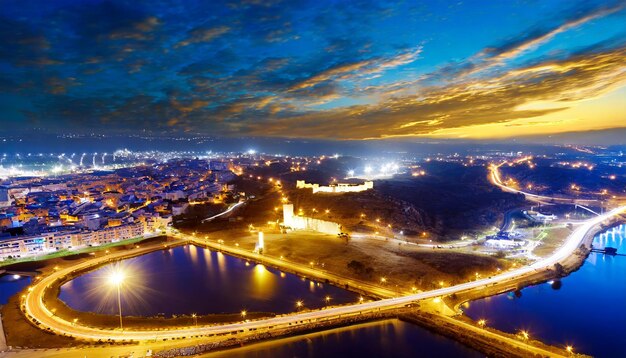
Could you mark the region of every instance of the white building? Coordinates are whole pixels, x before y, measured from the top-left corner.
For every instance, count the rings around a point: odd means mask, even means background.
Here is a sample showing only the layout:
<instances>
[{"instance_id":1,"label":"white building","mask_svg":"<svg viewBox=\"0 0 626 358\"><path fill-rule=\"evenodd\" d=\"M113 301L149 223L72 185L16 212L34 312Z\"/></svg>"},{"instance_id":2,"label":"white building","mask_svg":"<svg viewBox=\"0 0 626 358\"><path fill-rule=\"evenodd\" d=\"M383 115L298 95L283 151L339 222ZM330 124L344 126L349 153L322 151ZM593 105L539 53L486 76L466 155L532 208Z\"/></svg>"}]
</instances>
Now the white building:
<instances>
[{"instance_id":1,"label":"white building","mask_svg":"<svg viewBox=\"0 0 626 358\"><path fill-rule=\"evenodd\" d=\"M338 223L302 216L294 215L294 209L293 204L283 204L283 225L294 230L310 230L332 235L337 235L341 233L341 227Z\"/></svg>"},{"instance_id":2,"label":"white building","mask_svg":"<svg viewBox=\"0 0 626 358\"><path fill-rule=\"evenodd\" d=\"M373 189L374 181L366 181L362 184L355 184L343 183L333 184L326 186L321 186L316 183L307 183L303 180L296 180L296 187L300 189L306 189L310 188L314 194L319 192L324 193L338 193L355 192L359 192L368 190Z\"/></svg>"},{"instance_id":3,"label":"white building","mask_svg":"<svg viewBox=\"0 0 626 358\"><path fill-rule=\"evenodd\" d=\"M143 223L139 222L92 231L69 231L49 232L31 236L5 239L0 241L0 261L10 257L13 258L42 255L61 250L75 249L88 246L98 246L109 243L117 242L142 236L145 232Z\"/></svg>"}]
</instances>

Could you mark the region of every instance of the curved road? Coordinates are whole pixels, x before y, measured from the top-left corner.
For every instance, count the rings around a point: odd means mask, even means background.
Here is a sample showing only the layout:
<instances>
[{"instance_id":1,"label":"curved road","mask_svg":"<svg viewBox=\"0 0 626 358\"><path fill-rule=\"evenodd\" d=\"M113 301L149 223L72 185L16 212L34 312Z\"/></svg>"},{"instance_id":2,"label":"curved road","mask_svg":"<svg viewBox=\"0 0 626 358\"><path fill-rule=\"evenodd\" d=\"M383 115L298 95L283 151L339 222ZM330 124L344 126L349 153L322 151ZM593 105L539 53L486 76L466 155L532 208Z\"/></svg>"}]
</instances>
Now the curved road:
<instances>
[{"instance_id":1,"label":"curved road","mask_svg":"<svg viewBox=\"0 0 626 358\"><path fill-rule=\"evenodd\" d=\"M558 197L553 197L535 194L516 189L505 185L501 180L499 168L508 162L505 161L498 165L492 164L490 167L490 173L489 178L492 183L500 188L504 191L518 194L522 194L529 200L541 203L549 204L551 202L557 202L569 204L575 204L586 205L599 203L599 201L594 199L582 199Z\"/></svg>"},{"instance_id":2,"label":"curved road","mask_svg":"<svg viewBox=\"0 0 626 358\"><path fill-rule=\"evenodd\" d=\"M27 314L38 321L40 328L48 328L58 334L62 334L89 340L103 340L126 341L131 340L146 341L235 332L240 331L271 329L341 317L356 315L368 311L380 311L404 306L421 300L448 295L462 291L499 283L531 274L541 270L552 268L554 264L567 258L576 250L586 236L594 226L621 213L626 211L626 206L622 206L609 212L586 221L573 232L562 246L550 256L531 265L488 278L430 291L399 297L386 299L347 306L343 306L252 321L215 326L188 327L179 329L157 330L138 330L100 329L73 323L53 315L44 304L43 299L45 289L62 277L78 269L88 267L97 263L87 262L55 272L30 287L24 299L24 309ZM117 255L110 255L105 259L122 259L127 253L121 253Z\"/></svg>"}]
</instances>

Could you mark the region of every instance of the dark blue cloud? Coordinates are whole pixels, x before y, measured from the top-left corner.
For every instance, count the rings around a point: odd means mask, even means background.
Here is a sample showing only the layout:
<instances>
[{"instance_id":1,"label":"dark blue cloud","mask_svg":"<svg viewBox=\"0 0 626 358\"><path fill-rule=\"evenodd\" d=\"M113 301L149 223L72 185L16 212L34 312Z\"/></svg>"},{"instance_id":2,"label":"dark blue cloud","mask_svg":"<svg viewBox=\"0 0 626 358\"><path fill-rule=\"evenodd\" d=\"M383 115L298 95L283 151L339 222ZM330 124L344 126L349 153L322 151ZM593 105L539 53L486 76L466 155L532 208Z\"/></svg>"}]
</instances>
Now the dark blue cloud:
<instances>
[{"instance_id":1,"label":"dark blue cloud","mask_svg":"<svg viewBox=\"0 0 626 358\"><path fill-rule=\"evenodd\" d=\"M597 4L584 1L555 3L542 9L523 2L487 5L472 1L456 4L362 0L348 1L316 0L232 1L202 1L6 0L0 11L0 98L15 104L0 116L1 129L25 128L24 123L54 129L130 131L141 129L156 131L195 131L229 134L244 130L258 132L256 128L301 118L336 117L353 111L355 103L367 103L357 109L362 114L371 110L372 116L354 128L370 125L373 130L385 129L383 114L395 110L384 105L391 96L414 95L425 87L440 86L482 69L487 59L510 53L566 24L578 21L616 5ZM605 42L605 51L617 47L615 34L607 34L609 39L598 39L587 43L563 44L567 51L559 59L564 60L574 52L591 53L586 47ZM518 14L537 19L530 25L509 20L502 29L501 18L510 19ZM549 60L546 55L526 61L526 65ZM476 37L469 41L464 37L469 33ZM446 123L450 128L460 123Z\"/></svg>"}]
</instances>

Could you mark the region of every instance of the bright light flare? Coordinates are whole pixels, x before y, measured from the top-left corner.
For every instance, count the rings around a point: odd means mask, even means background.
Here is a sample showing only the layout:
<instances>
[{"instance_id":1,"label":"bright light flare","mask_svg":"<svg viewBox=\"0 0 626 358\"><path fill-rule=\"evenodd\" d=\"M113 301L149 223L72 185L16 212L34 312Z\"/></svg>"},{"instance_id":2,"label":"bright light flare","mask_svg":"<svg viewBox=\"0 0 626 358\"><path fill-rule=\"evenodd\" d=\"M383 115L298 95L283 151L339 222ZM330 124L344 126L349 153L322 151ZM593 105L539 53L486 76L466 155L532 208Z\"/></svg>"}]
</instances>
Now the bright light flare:
<instances>
[{"instance_id":1,"label":"bright light flare","mask_svg":"<svg viewBox=\"0 0 626 358\"><path fill-rule=\"evenodd\" d=\"M122 284L124 281L126 277L125 273L120 269L119 269L109 274L108 278L108 282L113 285L117 286Z\"/></svg>"}]
</instances>

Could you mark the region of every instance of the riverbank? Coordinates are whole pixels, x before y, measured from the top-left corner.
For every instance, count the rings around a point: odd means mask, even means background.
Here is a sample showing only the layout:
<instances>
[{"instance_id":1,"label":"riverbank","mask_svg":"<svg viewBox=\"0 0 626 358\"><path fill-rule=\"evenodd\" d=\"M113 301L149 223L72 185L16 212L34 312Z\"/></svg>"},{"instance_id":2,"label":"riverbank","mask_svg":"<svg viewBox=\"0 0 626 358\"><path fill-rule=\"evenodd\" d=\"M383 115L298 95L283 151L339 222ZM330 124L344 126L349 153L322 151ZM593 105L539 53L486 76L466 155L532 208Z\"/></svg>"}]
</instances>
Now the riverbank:
<instances>
[{"instance_id":1,"label":"riverbank","mask_svg":"<svg viewBox=\"0 0 626 358\"><path fill-rule=\"evenodd\" d=\"M288 327L290 328L294 326L304 325L308 325L310 323L316 323L318 319L308 319L305 321L295 321L298 317L292 319L287 321L286 320L284 325L276 327L277 326L271 327L265 327L261 325L259 326L254 326L254 327L245 332L255 333L255 334L262 330L270 330L273 332L277 332L285 329ZM44 278L44 280L50 281L55 279L59 279L64 273L60 271L57 275L49 276L51 277ZM235 334L239 337L239 329L237 332L224 330L220 331L221 330L217 329L217 333L222 334ZM361 315L361 309L354 305L353 310L350 314L352 316ZM28 296L37 297L42 292L36 292L43 290L36 287L34 292ZM326 320L337 316L321 315L322 319L320 320L326 321ZM177 339L183 339L179 337L185 336L187 334L177 334L179 335L174 335L172 339ZM118 259L121 259L125 257L124 254L126 253L121 253L115 257ZM561 262L565 263L572 258L567 257ZM577 243L584 239L581 234L580 238L576 241ZM42 319L46 318L45 315L37 315ZM251 322L250 326L255 325L255 322ZM545 271L551 271L549 268ZM576 256L578 253L573 255L571 256ZM373 309L369 311L375 312ZM68 269L67 273L71 272ZM197 333L193 332L192 335ZM572 251L575 248L571 248ZM138 249L137 251L143 251ZM111 334L115 334L112 331ZM142 336L139 333L138 336ZM561 271L560 269L556 271ZM31 304L32 308L34 306ZM478 288L475 289L479 290ZM482 287L479 288L482 289ZM340 318L342 317L337 317ZM244 327L246 326L241 326ZM194 330L189 330L192 331Z\"/></svg>"},{"instance_id":2,"label":"riverbank","mask_svg":"<svg viewBox=\"0 0 626 358\"><path fill-rule=\"evenodd\" d=\"M157 351L153 353L153 357L166 358L171 358L185 356L191 356L233 348L269 340L286 338L298 335L306 334L363 323L383 320L387 319L398 318L399 312L372 312L343 318L326 320L304 324L295 325L286 329L263 332L257 332L250 334L229 338L214 342L185 347Z\"/></svg>"},{"instance_id":3,"label":"riverbank","mask_svg":"<svg viewBox=\"0 0 626 358\"><path fill-rule=\"evenodd\" d=\"M135 245L117 249L115 253L108 253L98 256L98 262L90 265L92 255L62 262L53 261L48 265L43 266L39 265L40 273L32 283L36 284L40 278L46 277L55 272L74 267L82 266L68 274L59 276L54 282L43 290L43 300L46 304L47 309L55 316L69 322L76 320L81 326L94 327L105 329L119 329L119 320L118 316L79 311L72 309L59 299L60 287L65 283L79 276L98 269L104 265L138 256L142 256L157 250L172 249L177 246L190 243L186 240L162 237L160 240L154 239L149 243L144 243L140 246ZM73 340L69 342L63 339L55 341L55 336L45 331L36 328L39 324L37 320L23 320L21 295L14 295L6 308L8 320L11 320L11 328L8 334L12 346L45 347L54 347L62 344L79 345L78 341ZM221 314L209 314L192 316L190 313L171 318L159 317L140 317L126 316L123 320L125 329L152 330L159 331L193 326L214 325L239 322L243 319L237 310L233 313ZM247 311L245 319L250 320L273 317L277 314L270 312L257 312ZM44 337L34 341L24 337L35 336L44 333ZM28 330L28 334L23 333Z\"/></svg>"},{"instance_id":4,"label":"riverbank","mask_svg":"<svg viewBox=\"0 0 626 358\"><path fill-rule=\"evenodd\" d=\"M434 314L420 310L413 310L411 312L400 314L398 318L404 321L422 326L434 332L453 339L469 347L477 350L485 354L490 357L527 358L539 356L552 357L567 357L572 355L564 349L547 345L535 340L527 341L522 340L518 337L489 328L482 328L470 322L468 322L443 315Z\"/></svg>"},{"instance_id":5,"label":"riverbank","mask_svg":"<svg viewBox=\"0 0 626 358\"><path fill-rule=\"evenodd\" d=\"M140 242L124 243L107 248L102 251L96 251L89 253L82 253L38 261L26 261L12 264L3 269L11 270L30 271L37 272L37 276L33 277L33 284L42 277L59 270L85 263L97 258L101 259L104 254L113 257L117 254L124 253L125 258L131 257L162 249L164 245L169 247L184 244L181 240L174 241L165 236L158 236L144 239ZM7 303L1 309L7 344L14 347L29 347L34 348L51 347L76 346L84 344L73 338L56 335L40 328L25 317L21 305L22 292L12 296ZM52 298L46 294L47 304L53 304L57 310L55 314L78 319L82 322L89 322L89 313L73 311L59 300L57 295ZM111 261L104 261L86 270L94 269ZM51 292L55 290L46 290Z\"/></svg>"},{"instance_id":6,"label":"riverbank","mask_svg":"<svg viewBox=\"0 0 626 358\"><path fill-rule=\"evenodd\" d=\"M371 297L388 298L441 288L441 281L447 286L463 283L475 278L476 271L483 277L495 275L498 268L506 269L511 266L511 262L492 257L444 249L425 248L414 245L406 245L391 241L356 238L345 240L333 236L304 231L292 232L285 234L274 232L265 232L265 247L262 255L254 252L257 236L247 231L243 232L226 230L213 232L208 235L201 233L193 234L181 233L180 237L190 240L200 246L222 251L231 255L266 264L284 271L330 283Z\"/></svg>"},{"instance_id":7,"label":"riverbank","mask_svg":"<svg viewBox=\"0 0 626 358\"><path fill-rule=\"evenodd\" d=\"M516 333L523 329L533 337L549 344L560 346L570 344L576 351L599 357L626 357L626 349L622 343L623 332L626 327L626 289L622 275L626 266L626 258L592 251L579 268L565 277L523 288L515 293L511 292L472 301L462 307L464 315L476 321L484 319L487 325L507 333ZM593 240L593 248L602 248L606 246L616 247L619 252L626 252L626 225L621 225L614 228L611 224L606 231L596 234ZM613 326L616 329L605 329Z\"/></svg>"},{"instance_id":8,"label":"riverbank","mask_svg":"<svg viewBox=\"0 0 626 358\"><path fill-rule=\"evenodd\" d=\"M598 225L588 232L585 236L581 244L574 254L568 257L560 263L560 267L537 272L533 274L491 287L485 287L480 290L472 290L463 292L443 298L448 306L452 307L454 311L459 312L460 306L467 302L508 292L521 290L522 288L546 282L550 280L557 279L564 277L579 269L583 264L589 255L591 251L593 239L597 234L621 223L626 222L626 215L621 215L607 223Z\"/></svg>"}]
</instances>

